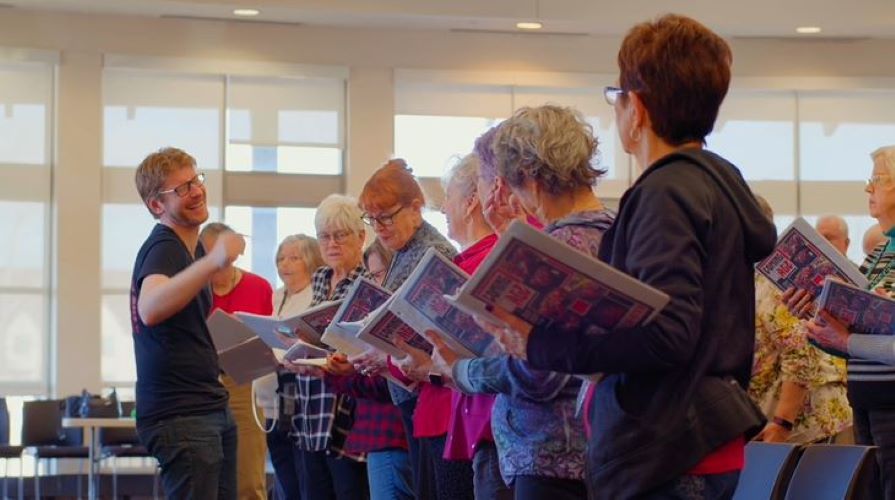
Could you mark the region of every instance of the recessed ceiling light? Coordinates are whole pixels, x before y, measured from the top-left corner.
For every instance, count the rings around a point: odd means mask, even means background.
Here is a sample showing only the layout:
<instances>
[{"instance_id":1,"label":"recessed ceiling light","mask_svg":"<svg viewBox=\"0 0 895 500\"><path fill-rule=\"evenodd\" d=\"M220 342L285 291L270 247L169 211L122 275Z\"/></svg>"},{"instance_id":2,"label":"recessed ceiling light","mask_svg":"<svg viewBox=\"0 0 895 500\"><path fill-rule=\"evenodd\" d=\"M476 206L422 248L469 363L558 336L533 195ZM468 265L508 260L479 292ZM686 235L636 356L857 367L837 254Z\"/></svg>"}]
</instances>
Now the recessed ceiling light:
<instances>
[{"instance_id":1,"label":"recessed ceiling light","mask_svg":"<svg viewBox=\"0 0 895 500\"><path fill-rule=\"evenodd\" d=\"M256 9L246 8L239 8L233 10L233 14L237 16L250 17L259 15L260 11Z\"/></svg>"},{"instance_id":2,"label":"recessed ceiling light","mask_svg":"<svg viewBox=\"0 0 895 500\"><path fill-rule=\"evenodd\" d=\"M822 31L820 27L812 26L802 26L796 28L796 32L800 34L816 34Z\"/></svg>"},{"instance_id":3,"label":"recessed ceiling light","mask_svg":"<svg viewBox=\"0 0 895 500\"><path fill-rule=\"evenodd\" d=\"M543 27L542 23L538 22L519 22L515 25L518 29L527 30L537 30Z\"/></svg>"}]
</instances>

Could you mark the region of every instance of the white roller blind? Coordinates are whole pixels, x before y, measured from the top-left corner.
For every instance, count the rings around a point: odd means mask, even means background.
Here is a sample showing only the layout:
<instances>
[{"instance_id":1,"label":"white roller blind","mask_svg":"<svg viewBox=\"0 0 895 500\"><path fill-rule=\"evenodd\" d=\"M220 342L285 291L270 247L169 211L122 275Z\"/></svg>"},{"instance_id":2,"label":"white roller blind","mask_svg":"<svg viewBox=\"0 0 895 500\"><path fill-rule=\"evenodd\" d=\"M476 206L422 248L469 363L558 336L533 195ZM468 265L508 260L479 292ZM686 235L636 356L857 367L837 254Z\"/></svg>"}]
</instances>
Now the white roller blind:
<instances>
[{"instance_id":1,"label":"white roller blind","mask_svg":"<svg viewBox=\"0 0 895 500\"><path fill-rule=\"evenodd\" d=\"M107 68L103 74L104 137L103 148L105 166L135 168L147 154L162 147L171 146L183 149L195 157L201 169L209 170L221 168L221 146L222 108L224 100L224 80L222 76L208 76L152 73Z\"/></svg>"},{"instance_id":2,"label":"white roller blind","mask_svg":"<svg viewBox=\"0 0 895 500\"><path fill-rule=\"evenodd\" d=\"M395 97L396 115L456 116L497 118L504 118L510 115L513 109L512 96L512 88L508 86L466 85L447 85L435 83L404 83L396 82Z\"/></svg>"}]
</instances>

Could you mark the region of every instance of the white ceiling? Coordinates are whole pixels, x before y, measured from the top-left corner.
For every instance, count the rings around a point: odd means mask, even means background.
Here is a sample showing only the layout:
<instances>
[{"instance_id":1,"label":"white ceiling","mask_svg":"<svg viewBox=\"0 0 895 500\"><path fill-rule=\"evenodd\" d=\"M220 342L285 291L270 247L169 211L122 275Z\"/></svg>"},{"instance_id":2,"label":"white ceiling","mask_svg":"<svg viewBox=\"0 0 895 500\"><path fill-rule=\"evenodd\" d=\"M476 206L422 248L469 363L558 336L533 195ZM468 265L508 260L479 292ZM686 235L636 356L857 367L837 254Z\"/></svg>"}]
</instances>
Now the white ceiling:
<instances>
[{"instance_id":1,"label":"white ceiling","mask_svg":"<svg viewBox=\"0 0 895 500\"><path fill-rule=\"evenodd\" d=\"M179 16L224 19L233 19L232 10L237 7L248 7L262 10L256 21L335 26L357 26L400 29L477 30L513 31L516 21L539 19L544 25L544 32L601 35L621 35L633 24L666 12L675 12L693 16L724 35L738 37L806 37L795 33L796 26L821 26L824 32L813 37L848 38L895 38L895 0L755 0L745 1L713 0L483 0L121 0L0 0L2 4L24 9L154 16Z\"/></svg>"}]
</instances>

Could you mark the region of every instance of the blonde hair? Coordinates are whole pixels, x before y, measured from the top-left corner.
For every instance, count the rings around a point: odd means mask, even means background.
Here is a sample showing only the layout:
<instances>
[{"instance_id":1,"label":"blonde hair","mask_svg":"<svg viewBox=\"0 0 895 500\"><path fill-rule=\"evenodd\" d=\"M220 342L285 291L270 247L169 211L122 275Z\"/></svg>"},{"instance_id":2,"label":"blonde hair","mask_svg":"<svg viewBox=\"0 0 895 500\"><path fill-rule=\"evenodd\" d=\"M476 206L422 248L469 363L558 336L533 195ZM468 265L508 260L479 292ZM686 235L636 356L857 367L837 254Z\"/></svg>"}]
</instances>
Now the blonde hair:
<instances>
[{"instance_id":1,"label":"blonde hair","mask_svg":"<svg viewBox=\"0 0 895 500\"><path fill-rule=\"evenodd\" d=\"M298 247L298 253L309 273L313 273L315 270L324 265L318 242L315 238L304 234L294 234L285 237L278 246L275 255L275 263L279 261L283 251L286 247L294 245Z\"/></svg>"},{"instance_id":2,"label":"blonde hair","mask_svg":"<svg viewBox=\"0 0 895 500\"><path fill-rule=\"evenodd\" d=\"M147 209L156 220L160 217L149 208L149 201L158 196L167 178L171 173L183 168L196 167L196 160L183 150L171 147L166 147L150 154L140 163L135 173L135 182L137 190Z\"/></svg>"},{"instance_id":3,"label":"blonde hair","mask_svg":"<svg viewBox=\"0 0 895 500\"><path fill-rule=\"evenodd\" d=\"M496 159L498 174L513 187L519 187L528 179L535 181L541 188L554 195L567 193L581 187L592 187L604 172L595 168L590 163L597 150L597 141L590 126L579 112L571 108L552 105L535 107L524 107L518 110L508 119L500 125L492 144Z\"/></svg>"},{"instance_id":4,"label":"blonde hair","mask_svg":"<svg viewBox=\"0 0 895 500\"><path fill-rule=\"evenodd\" d=\"M872 152L871 157L874 163L881 162L887 169L890 176L895 178L895 145L881 147Z\"/></svg>"}]
</instances>

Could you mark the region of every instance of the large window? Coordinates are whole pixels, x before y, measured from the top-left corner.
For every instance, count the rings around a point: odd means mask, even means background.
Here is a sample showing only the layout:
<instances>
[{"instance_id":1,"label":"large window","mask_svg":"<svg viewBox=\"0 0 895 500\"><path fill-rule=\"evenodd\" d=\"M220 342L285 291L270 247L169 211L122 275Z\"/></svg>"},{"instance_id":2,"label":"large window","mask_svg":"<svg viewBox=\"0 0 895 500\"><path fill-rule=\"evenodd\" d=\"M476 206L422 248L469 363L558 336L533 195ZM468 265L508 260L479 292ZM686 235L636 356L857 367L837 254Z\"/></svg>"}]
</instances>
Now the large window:
<instances>
[{"instance_id":1,"label":"large window","mask_svg":"<svg viewBox=\"0 0 895 500\"><path fill-rule=\"evenodd\" d=\"M472 151L476 138L521 107L554 104L572 107L580 111L591 126L598 141L598 154L593 160L594 165L607 171L606 177L600 181L597 191L601 196L612 198L620 196L628 184L630 176L630 163L617 138L613 110L603 99L600 82L609 84L609 78L552 75L555 85L547 85L541 82L516 82L488 85L459 81L453 84L443 83L452 79L441 73L429 75L425 72L399 71L395 90L396 108L394 123L395 155L406 159L418 176L424 178L424 185L432 190L433 184L425 181L426 177L439 177L461 157ZM441 196L435 196L432 205L436 209Z\"/></svg>"},{"instance_id":2,"label":"large window","mask_svg":"<svg viewBox=\"0 0 895 500\"><path fill-rule=\"evenodd\" d=\"M50 268L49 264L52 166L51 160L53 123L54 65L49 63L0 63L0 179L0 229L4 243L0 249L0 377L0 389L5 394L44 394L48 392L50 340Z\"/></svg>"},{"instance_id":3,"label":"large window","mask_svg":"<svg viewBox=\"0 0 895 500\"><path fill-rule=\"evenodd\" d=\"M344 150L344 77L309 75L235 75L204 70L197 74L144 69L113 68L105 68L103 79L104 123L104 200L102 218L102 374L105 385L126 386L136 380L128 303L131 274L136 254L155 222L137 196L133 183L133 171L146 154L165 146L180 147L196 157L199 168L207 173L209 221L224 221L248 236L246 251L235 264L278 284L273 255L280 240L288 234L304 232L313 235L313 208L327 193L341 191Z\"/></svg>"}]
</instances>

